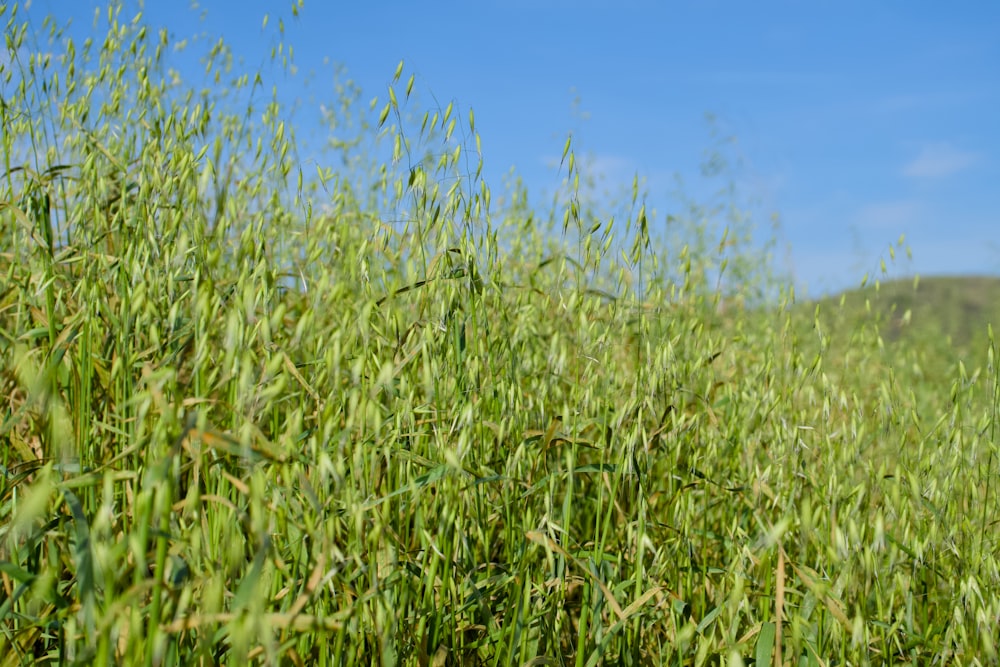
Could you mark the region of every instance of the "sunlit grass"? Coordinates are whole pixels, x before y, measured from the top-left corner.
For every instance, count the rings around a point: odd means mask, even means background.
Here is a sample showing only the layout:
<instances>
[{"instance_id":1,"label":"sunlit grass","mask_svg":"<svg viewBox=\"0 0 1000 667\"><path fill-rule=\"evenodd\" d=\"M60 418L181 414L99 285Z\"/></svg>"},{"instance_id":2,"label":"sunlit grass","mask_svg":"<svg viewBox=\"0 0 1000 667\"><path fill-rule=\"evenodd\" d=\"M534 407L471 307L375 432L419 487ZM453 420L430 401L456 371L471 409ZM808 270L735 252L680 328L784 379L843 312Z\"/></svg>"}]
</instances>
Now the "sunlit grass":
<instances>
[{"instance_id":1,"label":"sunlit grass","mask_svg":"<svg viewBox=\"0 0 1000 667\"><path fill-rule=\"evenodd\" d=\"M213 47L206 91L187 86L168 67L168 37L120 12L102 13L92 45L74 44L53 25L27 27L16 5L7 9L0 265L0 664L429 664L996 664L995 629L1000 619L997 559L996 425L1000 394L992 333L982 367L965 367L935 341L884 343L877 320L827 306L805 311L770 280L742 217L688 212L680 245L645 206L638 183L619 221L594 214L570 141L562 157L567 186L555 214L533 211L522 188L493 196L482 178L474 115L449 105L422 113L401 65L389 96L366 110L345 87L337 123L356 118L360 140L336 145L351 170L306 170L268 82L230 70L225 46ZM929 354L947 378L925 372Z\"/></svg>"}]
</instances>

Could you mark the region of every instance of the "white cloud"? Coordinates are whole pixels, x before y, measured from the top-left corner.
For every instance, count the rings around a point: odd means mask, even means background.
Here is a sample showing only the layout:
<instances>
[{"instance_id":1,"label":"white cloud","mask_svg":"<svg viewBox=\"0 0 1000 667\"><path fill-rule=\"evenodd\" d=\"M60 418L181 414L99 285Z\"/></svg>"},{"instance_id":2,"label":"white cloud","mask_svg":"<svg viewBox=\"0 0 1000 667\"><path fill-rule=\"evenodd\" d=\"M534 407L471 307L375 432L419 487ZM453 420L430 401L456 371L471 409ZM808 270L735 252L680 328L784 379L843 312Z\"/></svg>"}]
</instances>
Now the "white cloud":
<instances>
[{"instance_id":1,"label":"white cloud","mask_svg":"<svg viewBox=\"0 0 1000 667\"><path fill-rule=\"evenodd\" d=\"M626 179L631 180L636 170L636 166L630 159L613 155L593 155L591 156L583 156L581 165L585 173L589 173L600 181L615 182Z\"/></svg>"},{"instance_id":2,"label":"white cloud","mask_svg":"<svg viewBox=\"0 0 1000 667\"><path fill-rule=\"evenodd\" d=\"M978 161L979 157L976 153L961 150L946 142L925 145L920 151L917 157L904 166L903 171L905 176L913 178L938 178L948 176L968 168Z\"/></svg>"},{"instance_id":3,"label":"white cloud","mask_svg":"<svg viewBox=\"0 0 1000 667\"><path fill-rule=\"evenodd\" d=\"M913 200L894 201L873 203L861 207L854 216L854 220L859 227L866 229L883 230L895 233L900 233L916 222L920 212L920 204Z\"/></svg>"},{"instance_id":4,"label":"white cloud","mask_svg":"<svg viewBox=\"0 0 1000 667\"><path fill-rule=\"evenodd\" d=\"M634 161L626 157L615 155L586 153L577 156L575 169L581 176L580 195L587 199L601 199L607 196L616 197L623 188L630 187L637 172L642 183L643 174ZM566 177L568 166L568 159L560 164L560 159L543 155L542 160L550 169L558 169L560 179Z\"/></svg>"}]
</instances>

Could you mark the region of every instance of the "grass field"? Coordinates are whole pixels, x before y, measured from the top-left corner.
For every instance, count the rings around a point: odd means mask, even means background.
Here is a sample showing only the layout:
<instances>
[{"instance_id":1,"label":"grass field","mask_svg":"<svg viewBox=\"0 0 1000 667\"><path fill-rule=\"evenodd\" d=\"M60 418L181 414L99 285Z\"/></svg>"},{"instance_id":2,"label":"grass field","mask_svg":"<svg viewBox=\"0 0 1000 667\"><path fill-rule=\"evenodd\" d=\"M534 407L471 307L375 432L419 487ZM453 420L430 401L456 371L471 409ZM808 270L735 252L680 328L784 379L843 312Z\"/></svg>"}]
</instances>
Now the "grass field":
<instances>
[{"instance_id":1,"label":"grass field","mask_svg":"<svg viewBox=\"0 0 1000 667\"><path fill-rule=\"evenodd\" d=\"M237 71L221 42L206 53L207 88L186 83L168 65L176 43L122 11L102 12L90 43L73 43L53 23L28 25L16 3L0 10L6 26L0 233L0 664L723 665L997 664L996 629L1000 624L997 459L1000 376L995 360L996 281L873 283L841 298L799 303L771 272L746 218L710 204L687 210L666 233L637 186L620 219L597 215L570 141L562 154L566 188L550 210L537 210L520 185L494 195L482 178L474 116L467 109L419 107L402 64L387 97L367 107L347 83L331 106L332 166L305 164L266 75ZM289 66L283 44L268 72ZM957 294L980 299L957 311Z\"/></svg>"}]
</instances>

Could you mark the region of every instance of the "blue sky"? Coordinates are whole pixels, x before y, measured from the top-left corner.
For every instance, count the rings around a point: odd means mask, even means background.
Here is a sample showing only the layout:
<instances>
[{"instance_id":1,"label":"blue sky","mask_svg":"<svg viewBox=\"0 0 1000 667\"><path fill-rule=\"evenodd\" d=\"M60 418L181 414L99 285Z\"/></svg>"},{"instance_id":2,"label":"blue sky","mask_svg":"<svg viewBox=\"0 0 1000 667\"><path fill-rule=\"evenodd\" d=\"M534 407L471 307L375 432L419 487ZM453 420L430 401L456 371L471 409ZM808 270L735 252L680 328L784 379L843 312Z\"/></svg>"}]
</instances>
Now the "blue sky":
<instances>
[{"instance_id":1,"label":"blue sky","mask_svg":"<svg viewBox=\"0 0 1000 667\"><path fill-rule=\"evenodd\" d=\"M856 285L867 271L875 275L888 246L905 234L914 259L896 261L891 275L1000 272L1000 2L851 1L677 2L616 1L338 2L306 1L298 19L290 18L290 3L217 0L192 11L182 2L146 3L147 21L168 26L178 39L200 31L223 36L251 68L266 62L273 39L260 28L265 13L285 17L286 41L294 46L299 75L280 82L285 96L311 104L332 100L333 63L342 64L367 98L383 96L398 62L404 59L422 104L454 102L460 110L474 109L485 160L486 176L497 196L504 175L513 166L534 193L551 192L560 181L554 165L571 131L579 154L610 189L629 185L636 172L647 180L649 203L661 217L676 209L676 175L694 197L706 192L698 165L713 145L706 113L714 114L719 130L736 138L735 151L742 163L731 175L766 234L771 212L781 216L779 266L792 274L799 288L814 294ZM37 2L34 11L67 10L62 2ZM297 116L308 124L308 105Z\"/></svg>"}]
</instances>

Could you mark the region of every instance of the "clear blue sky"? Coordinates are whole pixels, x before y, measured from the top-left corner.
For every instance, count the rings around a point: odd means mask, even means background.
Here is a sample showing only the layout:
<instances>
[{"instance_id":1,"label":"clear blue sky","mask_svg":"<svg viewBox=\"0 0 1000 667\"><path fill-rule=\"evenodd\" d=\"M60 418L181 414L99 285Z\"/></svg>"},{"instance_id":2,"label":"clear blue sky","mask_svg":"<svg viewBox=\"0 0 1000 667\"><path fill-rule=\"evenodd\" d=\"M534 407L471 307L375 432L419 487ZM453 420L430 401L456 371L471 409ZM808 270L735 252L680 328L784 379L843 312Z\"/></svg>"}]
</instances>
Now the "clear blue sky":
<instances>
[{"instance_id":1,"label":"clear blue sky","mask_svg":"<svg viewBox=\"0 0 1000 667\"><path fill-rule=\"evenodd\" d=\"M781 214L782 266L813 294L858 284L864 272L875 272L886 248L905 232L914 258L897 262L892 274L1000 273L1000 2L858 1L671 2L621 1L325 2L306 0L298 19L290 19L289 1L206 0L195 13L180 1L146 3L147 21L169 26L177 38L203 31L223 36L252 68L266 61L272 41L260 28L264 13L286 17L286 41L293 45L301 76L281 82L289 99L311 72L310 97L320 102L333 77L328 62L341 63L369 97L382 96L398 62L404 59L423 103L454 101L459 110L474 109L486 163L486 175L497 196L501 176L513 166L534 192L551 191L559 179L553 167L569 131L605 182L629 184L636 171L648 181L650 202L662 216L673 209L674 174L681 174L697 195L699 163L712 144L705 113L716 114L721 130L736 137L743 165L734 175L744 196L757 202L754 213L766 233L769 212ZM66 2L38 2L33 12L66 11ZM575 98L586 117L572 111Z\"/></svg>"}]
</instances>

